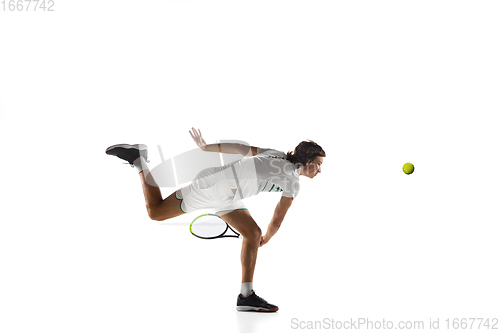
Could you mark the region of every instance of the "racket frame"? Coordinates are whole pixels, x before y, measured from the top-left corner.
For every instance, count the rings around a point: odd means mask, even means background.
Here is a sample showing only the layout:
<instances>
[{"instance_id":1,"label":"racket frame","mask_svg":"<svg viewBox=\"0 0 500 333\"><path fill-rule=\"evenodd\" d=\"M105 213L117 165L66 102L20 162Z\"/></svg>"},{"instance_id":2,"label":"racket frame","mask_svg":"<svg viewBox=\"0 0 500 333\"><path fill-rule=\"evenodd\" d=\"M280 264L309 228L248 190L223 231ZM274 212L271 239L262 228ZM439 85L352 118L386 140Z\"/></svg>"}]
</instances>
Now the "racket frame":
<instances>
[{"instance_id":1,"label":"racket frame","mask_svg":"<svg viewBox=\"0 0 500 333\"><path fill-rule=\"evenodd\" d=\"M218 215L216 214L206 213L198 216L191 222L190 226L190 230L191 234L199 238L204 239L210 239L223 238L228 237L239 238L240 234L235 230L223 219ZM193 232L192 227L195 222L200 218L206 216L215 216L226 224L226 228L221 234L217 236L207 237L203 237L198 235ZM228 230L229 229L236 234L234 235L225 235L225 234Z\"/></svg>"}]
</instances>

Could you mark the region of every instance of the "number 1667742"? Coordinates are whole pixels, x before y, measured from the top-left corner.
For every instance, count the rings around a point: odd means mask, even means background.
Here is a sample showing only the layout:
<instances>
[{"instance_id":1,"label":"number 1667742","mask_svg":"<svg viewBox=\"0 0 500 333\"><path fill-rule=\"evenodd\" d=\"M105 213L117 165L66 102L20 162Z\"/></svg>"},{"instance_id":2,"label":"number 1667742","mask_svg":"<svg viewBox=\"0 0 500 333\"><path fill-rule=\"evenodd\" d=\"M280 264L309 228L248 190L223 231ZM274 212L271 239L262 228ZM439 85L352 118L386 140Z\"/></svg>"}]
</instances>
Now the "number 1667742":
<instances>
[{"instance_id":1,"label":"number 1667742","mask_svg":"<svg viewBox=\"0 0 500 333\"><path fill-rule=\"evenodd\" d=\"M54 11L54 0L1 0L1 11L15 11L19 12L24 11Z\"/></svg>"}]
</instances>

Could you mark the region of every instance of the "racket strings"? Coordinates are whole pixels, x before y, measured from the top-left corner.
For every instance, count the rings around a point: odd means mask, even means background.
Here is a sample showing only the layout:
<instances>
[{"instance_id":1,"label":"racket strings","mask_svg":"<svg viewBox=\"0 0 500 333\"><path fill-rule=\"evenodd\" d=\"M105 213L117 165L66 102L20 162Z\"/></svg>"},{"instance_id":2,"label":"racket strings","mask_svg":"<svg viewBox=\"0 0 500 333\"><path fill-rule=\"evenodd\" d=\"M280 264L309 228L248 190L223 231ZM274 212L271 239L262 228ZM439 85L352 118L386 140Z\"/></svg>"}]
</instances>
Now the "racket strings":
<instances>
[{"instance_id":1,"label":"racket strings","mask_svg":"<svg viewBox=\"0 0 500 333\"><path fill-rule=\"evenodd\" d=\"M193 233L200 237L207 238L216 237L221 235L225 232L227 228L227 224L221 219L217 217L206 216L199 219L195 221L191 227Z\"/></svg>"}]
</instances>

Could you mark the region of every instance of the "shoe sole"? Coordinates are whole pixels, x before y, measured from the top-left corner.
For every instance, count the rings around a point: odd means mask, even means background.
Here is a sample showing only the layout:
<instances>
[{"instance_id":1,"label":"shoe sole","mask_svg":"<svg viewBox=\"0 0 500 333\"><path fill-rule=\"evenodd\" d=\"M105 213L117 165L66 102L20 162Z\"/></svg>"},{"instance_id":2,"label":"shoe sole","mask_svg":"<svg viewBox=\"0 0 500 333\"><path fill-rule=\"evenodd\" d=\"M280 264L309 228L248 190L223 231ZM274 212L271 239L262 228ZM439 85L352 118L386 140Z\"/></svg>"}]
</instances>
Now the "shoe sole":
<instances>
[{"instance_id":1,"label":"shoe sole","mask_svg":"<svg viewBox=\"0 0 500 333\"><path fill-rule=\"evenodd\" d=\"M269 309L265 308L248 306L238 306L235 308L239 311L246 311L265 312L275 312L279 310L279 308L278 307Z\"/></svg>"},{"instance_id":2,"label":"shoe sole","mask_svg":"<svg viewBox=\"0 0 500 333\"><path fill-rule=\"evenodd\" d=\"M126 144L116 144L118 145L114 145L107 148L105 152L106 152L106 154L111 150L117 148L134 149L143 150L147 150L147 146L143 144L136 144L132 145Z\"/></svg>"}]
</instances>

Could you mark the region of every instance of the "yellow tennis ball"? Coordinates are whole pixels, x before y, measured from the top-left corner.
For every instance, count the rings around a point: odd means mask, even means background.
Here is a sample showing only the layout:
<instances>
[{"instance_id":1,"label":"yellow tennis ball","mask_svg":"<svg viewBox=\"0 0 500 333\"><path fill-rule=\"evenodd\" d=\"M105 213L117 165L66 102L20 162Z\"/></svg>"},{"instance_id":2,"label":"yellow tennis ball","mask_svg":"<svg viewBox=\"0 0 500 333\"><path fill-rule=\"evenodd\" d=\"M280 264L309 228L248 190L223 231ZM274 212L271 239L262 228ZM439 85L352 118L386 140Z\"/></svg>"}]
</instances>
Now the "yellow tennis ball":
<instances>
[{"instance_id":1,"label":"yellow tennis ball","mask_svg":"<svg viewBox=\"0 0 500 333\"><path fill-rule=\"evenodd\" d=\"M409 175L410 173L411 175L414 171L414 165L411 163L405 163L402 168L404 173Z\"/></svg>"}]
</instances>

